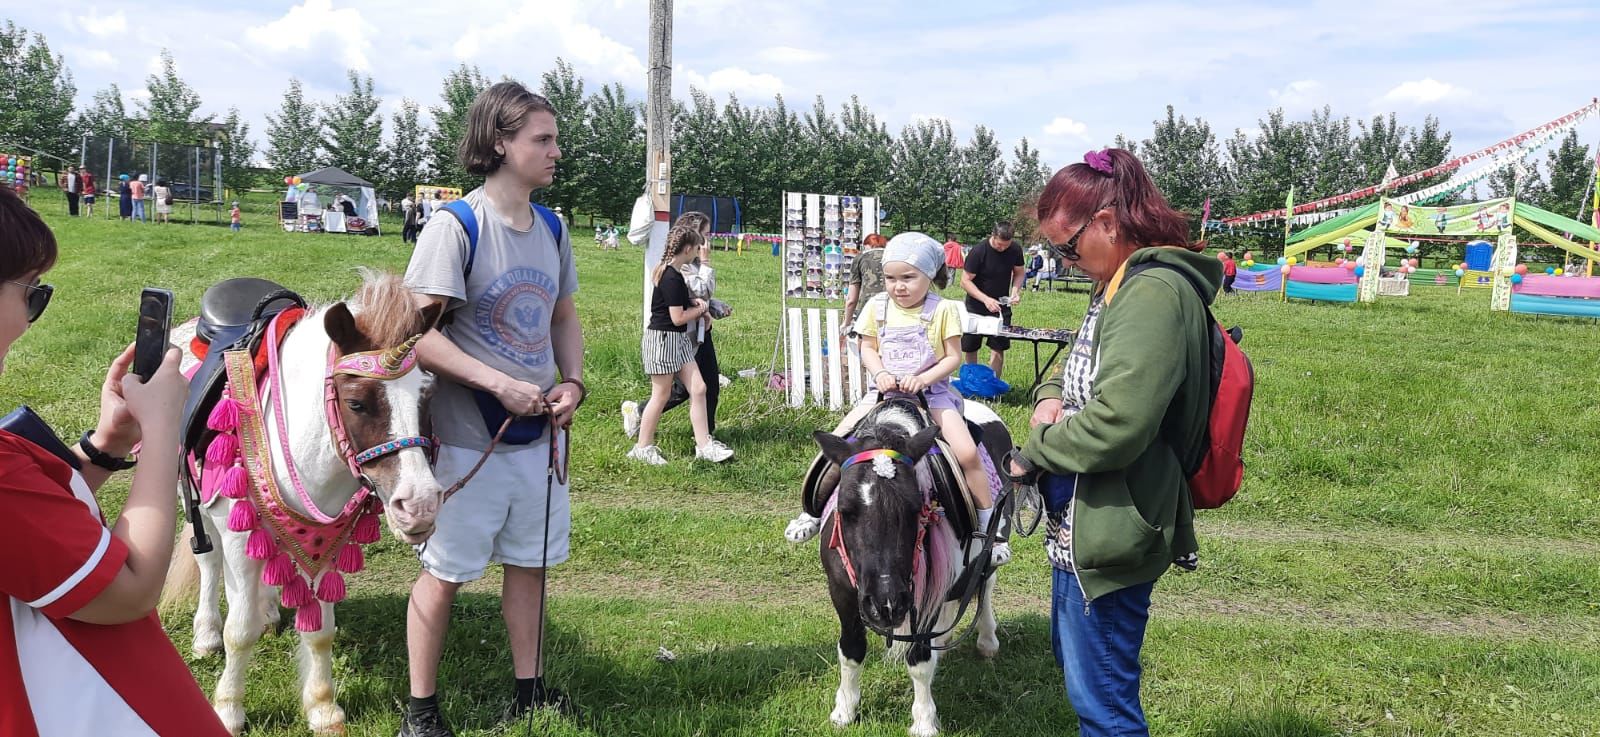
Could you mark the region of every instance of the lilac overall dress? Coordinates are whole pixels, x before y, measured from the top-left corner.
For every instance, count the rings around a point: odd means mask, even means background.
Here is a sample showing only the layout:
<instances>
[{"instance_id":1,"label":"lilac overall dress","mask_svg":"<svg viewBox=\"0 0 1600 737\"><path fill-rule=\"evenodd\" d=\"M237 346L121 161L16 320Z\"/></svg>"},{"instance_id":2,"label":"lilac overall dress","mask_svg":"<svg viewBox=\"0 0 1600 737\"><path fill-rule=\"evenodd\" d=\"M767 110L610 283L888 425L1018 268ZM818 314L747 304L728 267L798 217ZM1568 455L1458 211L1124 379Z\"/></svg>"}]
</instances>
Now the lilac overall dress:
<instances>
[{"instance_id":1,"label":"lilac overall dress","mask_svg":"<svg viewBox=\"0 0 1600 737\"><path fill-rule=\"evenodd\" d=\"M895 375L898 381L922 372L935 365L938 359L928 339L927 330L942 298L930 292L926 297L917 325L893 327L887 327L888 304L891 297L886 293L878 307L878 351L885 371ZM929 409L953 409L959 413L962 409L962 398L951 385L947 376L923 389L923 395Z\"/></svg>"}]
</instances>

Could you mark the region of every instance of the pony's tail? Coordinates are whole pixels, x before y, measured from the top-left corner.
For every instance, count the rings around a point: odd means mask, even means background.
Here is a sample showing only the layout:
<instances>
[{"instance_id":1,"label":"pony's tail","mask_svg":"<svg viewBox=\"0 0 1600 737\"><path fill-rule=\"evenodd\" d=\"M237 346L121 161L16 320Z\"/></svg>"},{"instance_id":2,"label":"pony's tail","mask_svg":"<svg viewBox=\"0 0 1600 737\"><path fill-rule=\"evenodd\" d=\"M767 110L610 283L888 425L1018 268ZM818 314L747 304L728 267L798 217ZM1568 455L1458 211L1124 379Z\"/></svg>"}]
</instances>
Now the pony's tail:
<instances>
[{"instance_id":1,"label":"pony's tail","mask_svg":"<svg viewBox=\"0 0 1600 737\"><path fill-rule=\"evenodd\" d=\"M162 614L171 614L180 612L184 607L192 606L197 601L200 573L197 559L191 549L184 541L193 534L192 525L186 523L179 537L179 542L174 546L158 608Z\"/></svg>"}]
</instances>

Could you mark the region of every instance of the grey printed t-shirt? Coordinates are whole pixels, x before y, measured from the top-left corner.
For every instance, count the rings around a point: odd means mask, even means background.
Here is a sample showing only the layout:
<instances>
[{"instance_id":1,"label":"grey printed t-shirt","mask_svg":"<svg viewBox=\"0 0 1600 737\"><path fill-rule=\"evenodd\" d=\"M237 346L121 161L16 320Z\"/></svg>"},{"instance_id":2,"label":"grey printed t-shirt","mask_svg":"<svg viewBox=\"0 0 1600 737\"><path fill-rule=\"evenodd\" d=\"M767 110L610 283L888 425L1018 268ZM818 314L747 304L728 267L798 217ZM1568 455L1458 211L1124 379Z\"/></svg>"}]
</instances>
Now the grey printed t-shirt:
<instances>
[{"instance_id":1,"label":"grey printed t-shirt","mask_svg":"<svg viewBox=\"0 0 1600 737\"><path fill-rule=\"evenodd\" d=\"M557 301L578 292L578 280L567 232L558 245L544 219L535 213L531 230L518 232L493 209L480 187L463 198L474 210L479 224L478 243L471 278L463 277L470 244L465 230L453 215L440 211L422 229L405 275L405 284L416 292L449 298L446 310L450 320L442 334L469 355L515 379L530 382L548 392L558 379L550 332L552 314ZM430 405L433 427L442 443L482 451L492 439L469 388L441 378ZM520 446L499 445L496 452L515 450Z\"/></svg>"}]
</instances>

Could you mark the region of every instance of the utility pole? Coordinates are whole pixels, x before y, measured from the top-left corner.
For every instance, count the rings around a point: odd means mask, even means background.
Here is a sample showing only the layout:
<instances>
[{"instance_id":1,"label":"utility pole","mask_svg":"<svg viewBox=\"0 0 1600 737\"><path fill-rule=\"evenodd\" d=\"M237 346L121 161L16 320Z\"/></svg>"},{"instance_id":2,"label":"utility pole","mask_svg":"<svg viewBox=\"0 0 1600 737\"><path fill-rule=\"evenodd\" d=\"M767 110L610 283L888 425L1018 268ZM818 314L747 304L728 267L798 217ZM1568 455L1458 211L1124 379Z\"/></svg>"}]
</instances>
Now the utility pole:
<instances>
[{"instance_id":1,"label":"utility pole","mask_svg":"<svg viewBox=\"0 0 1600 737\"><path fill-rule=\"evenodd\" d=\"M646 108L647 141L646 192L651 199L654 220L644 258L642 318L644 324L648 324L652 289L651 273L660 261L664 250L666 235L670 227L670 206L672 105L671 98L672 0L650 0L650 17L648 71L648 92Z\"/></svg>"}]
</instances>

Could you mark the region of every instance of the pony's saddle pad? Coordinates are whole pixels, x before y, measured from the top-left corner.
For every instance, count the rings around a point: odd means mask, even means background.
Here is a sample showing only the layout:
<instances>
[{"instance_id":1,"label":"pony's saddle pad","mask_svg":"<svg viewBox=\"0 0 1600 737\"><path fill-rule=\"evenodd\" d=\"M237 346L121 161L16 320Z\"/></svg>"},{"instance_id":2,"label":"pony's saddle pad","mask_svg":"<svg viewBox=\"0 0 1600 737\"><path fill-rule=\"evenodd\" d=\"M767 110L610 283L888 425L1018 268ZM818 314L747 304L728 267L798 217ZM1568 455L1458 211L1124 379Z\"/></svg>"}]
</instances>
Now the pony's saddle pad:
<instances>
[{"instance_id":1,"label":"pony's saddle pad","mask_svg":"<svg viewBox=\"0 0 1600 737\"><path fill-rule=\"evenodd\" d=\"M972 495L956 459L942 438L936 440L936 448L925 456L918 464L927 464L933 481L935 496L942 508L947 510L947 516L958 538L965 538L975 530L977 517ZM827 503L836 490L840 479L840 468L819 453L812 462L805 475L802 486L802 502L805 513L820 518ZM982 427L968 419L967 426L980 453L985 453Z\"/></svg>"},{"instance_id":2,"label":"pony's saddle pad","mask_svg":"<svg viewBox=\"0 0 1600 737\"><path fill-rule=\"evenodd\" d=\"M204 358L192 377L183 415L184 448L197 448L205 430L205 417L220 395L224 385L223 356L227 351L243 349L253 351L260 345L261 336L272 317L293 306L304 306L303 298L274 282L261 278L243 277L217 282L202 295L193 351L197 354L204 352Z\"/></svg>"}]
</instances>

